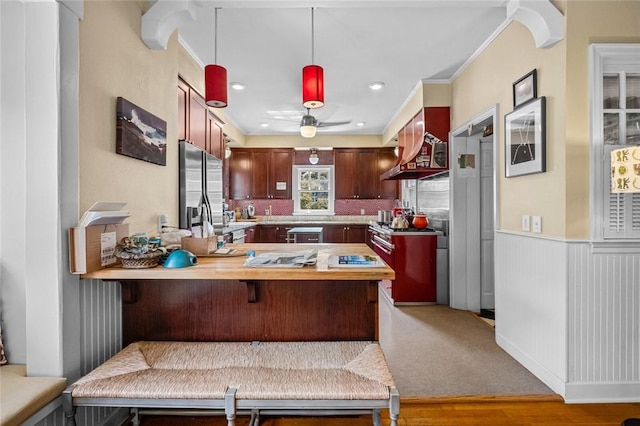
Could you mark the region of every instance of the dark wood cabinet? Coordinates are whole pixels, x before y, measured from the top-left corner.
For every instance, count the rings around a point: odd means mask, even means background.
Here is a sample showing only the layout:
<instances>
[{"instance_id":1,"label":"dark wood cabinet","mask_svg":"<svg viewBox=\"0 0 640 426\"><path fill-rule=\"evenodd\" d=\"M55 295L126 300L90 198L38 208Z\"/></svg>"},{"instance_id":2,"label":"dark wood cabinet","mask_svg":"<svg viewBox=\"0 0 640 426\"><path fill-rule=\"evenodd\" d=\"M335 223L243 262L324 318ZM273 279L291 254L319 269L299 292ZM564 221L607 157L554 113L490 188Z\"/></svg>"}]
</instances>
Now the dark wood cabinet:
<instances>
[{"instance_id":1,"label":"dark wood cabinet","mask_svg":"<svg viewBox=\"0 0 640 426\"><path fill-rule=\"evenodd\" d=\"M291 179L293 160L293 149L241 149L233 149L229 164L230 174L230 198L237 200L244 199L291 199Z\"/></svg>"},{"instance_id":2,"label":"dark wood cabinet","mask_svg":"<svg viewBox=\"0 0 640 426\"><path fill-rule=\"evenodd\" d=\"M392 148L387 149L365 148L335 148L334 153L335 177L335 199L396 199L398 195L398 181L380 181L380 175L394 166L396 159Z\"/></svg>"},{"instance_id":3,"label":"dark wood cabinet","mask_svg":"<svg viewBox=\"0 0 640 426\"><path fill-rule=\"evenodd\" d=\"M256 236L257 240L254 242L265 243L287 243L287 231L295 226L291 225L267 225L261 224L256 227Z\"/></svg>"},{"instance_id":4,"label":"dark wood cabinet","mask_svg":"<svg viewBox=\"0 0 640 426\"><path fill-rule=\"evenodd\" d=\"M378 175L376 179L378 183L378 198L383 199L399 199L399 182L396 180L380 180L379 178L381 174L389 170L395 166L398 161L393 148L384 148L379 150L378 151Z\"/></svg>"},{"instance_id":5,"label":"dark wood cabinet","mask_svg":"<svg viewBox=\"0 0 640 426\"><path fill-rule=\"evenodd\" d=\"M256 241L257 235L257 227L255 226L250 226L252 227L245 228L245 243L249 243L258 242Z\"/></svg>"},{"instance_id":6,"label":"dark wood cabinet","mask_svg":"<svg viewBox=\"0 0 640 426\"><path fill-rule=\"evenodd\" d=\"M357 175L355 166L356 162L356 151L353 149L334 149L335 188L335 199L345 199L356 198L356 177Z\"/></svg>"},{"instance_id":7,"label":"dark wood cabinet","mask_svg":"<svg viewBox=\"0 0 640 426\"><path fill-rule=\"evenodd\" d=\"M244 149L233 149L231 157L229 159L229 172L230 182L229 195L231 199L238 200L250 198L252 193L253 173L253 155L252 151Z\"/></svg>"},{"instance_id":8,"label":"dark wood cabinet","mask_svg":"<svg viewBox=\"0 0 640 426\"><path fill-rule=\"evenodd\" d=\"M224 160L224 139L222 127L223 123L211 110L206 104L204 98L187 83L183 80L179 78L178 85L178 138L181 140L186 140L214 156Z\"/></svg>"},{"instance_id":9,"label":"dark wood cabinet","mask_svg":"<svg viewBox=\"0 0 640 426\"><path fill-rule=\"evenodd\" d=\"M366 243L368 226L367 224L335 224L335 225L323 223L319 224L309 223L305 223L304 227L319 227L323 228L323 243ZM275 224L271 225L263 224L259 224L256 228L256 242L265 243L287 243L287 231L297 226L302 226L299 224ZM297 234L297 243L316 243L318 236L315 234L303 234Z\"/></svg>"},{"instance_id":10,"label":"dark wood cabinet","mask_svg":"<svg viewBox=\"0 0 640 426\"><path fill-rule=\"evenodd\" d=\"M364 224L342 224L340 225L324 225L323 229L324 243L366 243L368 225Z\"/></svg>"}]
</instances>

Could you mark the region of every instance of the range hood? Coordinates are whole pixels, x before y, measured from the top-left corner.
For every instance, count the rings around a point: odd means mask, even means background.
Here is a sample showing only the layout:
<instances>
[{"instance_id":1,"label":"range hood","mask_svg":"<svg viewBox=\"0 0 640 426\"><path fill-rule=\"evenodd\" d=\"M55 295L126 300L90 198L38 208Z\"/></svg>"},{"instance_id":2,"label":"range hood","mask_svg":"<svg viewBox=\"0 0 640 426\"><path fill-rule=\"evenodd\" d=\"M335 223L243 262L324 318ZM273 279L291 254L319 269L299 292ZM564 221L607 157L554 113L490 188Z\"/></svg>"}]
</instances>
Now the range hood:
<instances>
[{"instance_id":1,"label":"range hood","mask_svg":"<svg viewBox=\"0 0 640 426\"><path fill-rule=\"evenodd\" d=\"M391 169L381 174L380 180L394 180L419 179L447 171L446 163L441 167L432 161L433 153L444 151L446 154L447 144L430 133L426 132L420 143L412 144L404 146L400 146L398 160L397 164Z\"/></svg>"}]
</instances>

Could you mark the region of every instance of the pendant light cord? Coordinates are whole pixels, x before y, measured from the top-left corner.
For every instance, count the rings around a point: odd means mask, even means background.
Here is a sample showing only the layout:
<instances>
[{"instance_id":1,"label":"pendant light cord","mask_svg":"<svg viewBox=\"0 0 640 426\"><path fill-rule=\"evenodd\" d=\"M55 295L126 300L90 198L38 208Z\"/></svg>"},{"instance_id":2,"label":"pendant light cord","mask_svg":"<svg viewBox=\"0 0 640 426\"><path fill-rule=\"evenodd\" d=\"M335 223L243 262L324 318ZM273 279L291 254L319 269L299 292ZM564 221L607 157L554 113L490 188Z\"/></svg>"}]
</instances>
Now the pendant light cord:
<instances>
[{"instance_id":1,"label":"pendant light cord","mask_svg":"<svg viewBox=\"0 0 640 426\"><path fill-rule=\"evenodd\" d=\"M214 64L217 64L217 42L218 22L218 18L217 20L218 14L218 9L220 8L215 8L215 15L214 42Z\"/></svg>"},{"instance_id":2,"label":"pendant light cord","mask_svg":"<svg viewBox=\"0 0 640 426\"><path fill-rule=\"evenodd\" d=\"M312 31L311 38L311 47L312 59L311 64L314 64L314 38L314 12L315 8L313 6L311 9L311 27Z\"/></svg>"}]
</instances>

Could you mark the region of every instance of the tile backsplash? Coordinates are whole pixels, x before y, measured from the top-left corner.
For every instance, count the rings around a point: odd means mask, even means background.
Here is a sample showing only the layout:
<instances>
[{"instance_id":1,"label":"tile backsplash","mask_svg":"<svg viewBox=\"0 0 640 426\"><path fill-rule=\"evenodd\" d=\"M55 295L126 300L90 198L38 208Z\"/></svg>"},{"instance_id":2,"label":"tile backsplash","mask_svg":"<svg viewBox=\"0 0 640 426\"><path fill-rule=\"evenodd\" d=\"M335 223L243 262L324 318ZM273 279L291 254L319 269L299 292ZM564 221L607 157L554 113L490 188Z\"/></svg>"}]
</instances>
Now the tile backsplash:
<instances>
[{"instance_id":1,"label":"tile backsplash","mask_svg":"<svg viewBox=\"0 0 640 426\"><path fill-rule=\"evenodd\" d=\"M340 200L335 200L335 215L343 216L364 215L377 215L377 210L391 210L395 205L395 200L379 199L366 199L360 200L342 199ZM229 203L229 209L235 209L236 207L245 208L250 204L254 206L257 217L265 215L267 210L271 210L271 215L280 216L287 216L293 214L294 206L293 200L271 200L258 199L254 200L231 200Z\"/></svg>"}]
</instances>

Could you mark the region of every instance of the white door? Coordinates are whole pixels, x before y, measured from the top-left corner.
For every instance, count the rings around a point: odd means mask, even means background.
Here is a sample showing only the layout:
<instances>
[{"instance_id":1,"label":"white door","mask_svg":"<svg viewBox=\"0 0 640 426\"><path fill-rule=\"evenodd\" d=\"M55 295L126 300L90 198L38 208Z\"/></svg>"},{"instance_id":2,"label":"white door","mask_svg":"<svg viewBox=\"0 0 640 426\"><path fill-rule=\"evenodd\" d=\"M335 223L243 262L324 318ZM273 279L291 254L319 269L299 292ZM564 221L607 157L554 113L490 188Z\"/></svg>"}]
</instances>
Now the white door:
<instances>
[{"instance_id":1,"label":"white door","mask_svg":"<svg viewBox=\"0 0 640 426\"><path fill-rule=\"evenodd\" d=\"M479 140L480 164L480 237L481 301L480 305L481 309L495 309L494 281L494 233L495 229L494 216L494 151L493 147L494 137L489 138L482 138Z\"/></svg>"},{"instance_id":2,"label":"white door","mask_svg":"<svg viewBox=\"0 0 640 426\"><path fill-rule=\"evenodd\" d=\"M466 125L454 131L451 138L450 205L450 307L478 312L482 309L494 309L494 254L493 238L495 223L495 200L494 157L495 135L482 137L483 128L487 125L494 125L495 107L475 120L473 126Z\"/></svg>"}]
</instances>

